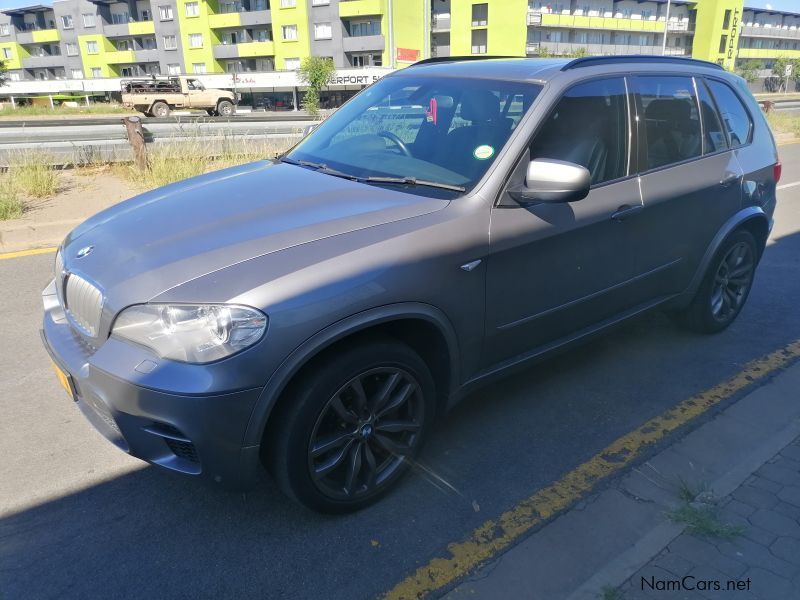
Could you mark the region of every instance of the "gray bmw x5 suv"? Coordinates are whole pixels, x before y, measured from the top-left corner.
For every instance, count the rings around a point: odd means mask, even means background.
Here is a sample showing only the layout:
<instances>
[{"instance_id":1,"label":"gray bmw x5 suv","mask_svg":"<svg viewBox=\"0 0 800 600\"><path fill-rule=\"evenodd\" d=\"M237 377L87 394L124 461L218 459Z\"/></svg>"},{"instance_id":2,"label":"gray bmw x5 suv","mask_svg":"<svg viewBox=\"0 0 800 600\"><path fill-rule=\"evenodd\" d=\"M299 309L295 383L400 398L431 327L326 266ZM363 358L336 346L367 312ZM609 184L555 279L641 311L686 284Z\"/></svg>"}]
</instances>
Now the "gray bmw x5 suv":
<instances>
[{"instance_id":1,"label":"gray bmw x5 suv","mask_svg":"<svg viewBox=\"0 0 800 600\"><path fill-rule=\"evenodd\" d=\"M730 325L744 306L771 227L780 167L771 131L743 81L709 62L631 56L552 59L430 60L391 74L362 91L283 156L200 176L140 195L92 217L67 236L55 259L55 279L44 291L43 340L69 393L94 427L124 451L163 468L237 487L252 485L264 466L285 494L316 510L341 513L373 502L395 485L421 448L434 420L472 389L516 367L527 365L643 312L662 308L696 331L714 333Z\"/></svg>"}]
</instances>

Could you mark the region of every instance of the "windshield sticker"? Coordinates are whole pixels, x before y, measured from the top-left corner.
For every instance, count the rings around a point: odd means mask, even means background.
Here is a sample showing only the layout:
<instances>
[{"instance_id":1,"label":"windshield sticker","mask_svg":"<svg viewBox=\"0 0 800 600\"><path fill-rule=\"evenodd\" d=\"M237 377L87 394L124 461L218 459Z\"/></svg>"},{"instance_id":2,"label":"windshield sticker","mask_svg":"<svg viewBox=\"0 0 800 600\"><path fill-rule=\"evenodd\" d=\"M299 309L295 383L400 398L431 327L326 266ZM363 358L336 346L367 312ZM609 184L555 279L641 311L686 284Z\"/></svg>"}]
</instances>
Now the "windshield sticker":
<instances>
[{"instance_id":1,"label":"windshield sticker","mask_svg":"<svg viewBox=\"0 0 800 600\"><path fill-rule=\"evenodd\" d=\"M474 158L480 160L485 160L491 158L494 154L494 147L487 145L481 145L476 147L473 153Z\"/></svg>"},{"instance_id":2,"label":"windshield sticker","mask_svg":"<svg viewBox=\"0 0 800 600\"><path fill-rule=\"evenodd\" d=\"M437 101L435 97L431 97L429 104L429 108L425 111L426 121L436 126L437 120Z\"/></svg>"}]
</instances>

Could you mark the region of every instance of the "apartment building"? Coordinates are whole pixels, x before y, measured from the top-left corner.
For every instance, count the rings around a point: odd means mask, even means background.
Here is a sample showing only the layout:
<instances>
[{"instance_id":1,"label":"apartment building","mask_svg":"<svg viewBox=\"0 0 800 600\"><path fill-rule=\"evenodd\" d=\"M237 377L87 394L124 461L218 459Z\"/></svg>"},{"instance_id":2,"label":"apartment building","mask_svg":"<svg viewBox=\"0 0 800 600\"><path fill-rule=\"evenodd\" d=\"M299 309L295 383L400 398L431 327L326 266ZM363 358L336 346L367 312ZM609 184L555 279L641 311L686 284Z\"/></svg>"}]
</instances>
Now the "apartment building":
<instances>
[{"instance_id":1,"label":"apartment building","mask_svg":"<svg viewBox=\"0 0 800 600\"><path fill-rule=\"evenodd\" d=\"M368 69L372 75L342 77L342 88L359 89L373 78L428 56L484 55L521 56L622 53L687 56L718 62L730 70L743 61L760 60L767 68L778 57L800 58L800 14L744 7L744 0L671 0L621 0L56 0L52 6L34 5L0 12L0 59L5 60L14 93L37 93L43 87L26 87L26 82L63 81L46 89L114 90L111 80L122 77L192 73L202 77L231 73L213 84L231 87L242 81L258 88L291 89L300 85L296 76L281 75L296 70L304 56L330 56L339 72ZM0 87L0 97L13 90Z\"/></svg>"},{"instance_id":2,"label":"apartment building","mask_svg":"<svg viewBox=\"0 0 800 600\"><path fill-rule=\"evenodd\" d=\"M186 73L194 74L265 72L297 69L302 58L311 55L331 57L338 68L397 67L418 60L426 47L422 0L56 0L52 6L35 5L0 12L0 59L5 60L11 81L66 79L91 79Z\"/></svg>"}]
</instances>

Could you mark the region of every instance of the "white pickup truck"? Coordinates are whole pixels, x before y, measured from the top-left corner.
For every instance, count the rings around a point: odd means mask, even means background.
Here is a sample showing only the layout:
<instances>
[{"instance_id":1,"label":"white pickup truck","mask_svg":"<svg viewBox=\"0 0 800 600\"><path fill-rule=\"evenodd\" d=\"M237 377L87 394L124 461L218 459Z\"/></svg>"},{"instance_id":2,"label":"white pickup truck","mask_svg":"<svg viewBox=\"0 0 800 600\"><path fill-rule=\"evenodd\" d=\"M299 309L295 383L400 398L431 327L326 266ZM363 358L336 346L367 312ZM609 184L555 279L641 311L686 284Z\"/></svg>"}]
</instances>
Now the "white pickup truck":
<instances>
[{"instance_id":1,"label":"white pickup truck","mask_svg":"<svg viewBox=\"0 0 800 600\"><path fill-rule=\"evenodd\" d=\"M238 97L232 92L227 90L205 88L198 79L186 75L164 78L125 79L121 82L122 102L124 106L132 108L148 116L165 117L174 109L185 109L189 108L206 110L209 115L231 116L234 112Z\"/></svg>"}]
</instances>

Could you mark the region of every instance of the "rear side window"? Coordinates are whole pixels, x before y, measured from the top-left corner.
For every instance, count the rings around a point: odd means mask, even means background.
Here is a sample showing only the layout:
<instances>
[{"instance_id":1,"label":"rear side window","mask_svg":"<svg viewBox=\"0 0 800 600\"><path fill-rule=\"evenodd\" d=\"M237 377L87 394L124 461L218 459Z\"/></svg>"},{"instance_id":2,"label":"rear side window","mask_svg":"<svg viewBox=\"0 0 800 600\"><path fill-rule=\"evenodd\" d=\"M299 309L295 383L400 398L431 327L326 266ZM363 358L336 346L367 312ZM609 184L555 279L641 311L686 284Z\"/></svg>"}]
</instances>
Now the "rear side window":
<instances>
[{"instance_id":1,"label":"rear side window","mask_svg":"<svg viewBox=\"0 0 800 600\"><path fill-rule=\"evenodd\" d=\"M710 93L701 79L696 79L698 96L700 107L704 134L703 143L703 154L709 154L724 150L728 148L727 138L720 119Z\"/></svg>"},{"instance_id":2,"label":"rear side window","mask_svg":"<svg viewBox=\"0 0 800 600\"><path fill-rule=\"evenodd\" d=\"M637 78L638 89L643 107L645 128L646 168L650 170L701 156L702 150L701 127L697 102L692 78L675 76L643 76Z\"/></svg>"},{"instance_id":3,"label":"rear side window","mask_svg":"<svg viewBox=\"0 0 800 600\"><path fill-rule=\"evenodd\" d=\"M716 80L706 80L716 100L724 124L726 128L730 146L734 148L749 143L753 126L753 123L748 112L737 95L728 85Z\"/></svg>"},{"instance_id":4,"label":"rear side window","mask_svg":"<svg viewBox=\"0 0 800 600\"><path fill-rule=\"evenodd\" d=\"M623 78L608 78L581 83L569 89L559 101L532 142L530 149L531 158L549 158L571 162L586 167L590 172L593 185L617 179L626 176L628 171L628 112L625 82Z\"/></svg>"}]
</instances>

